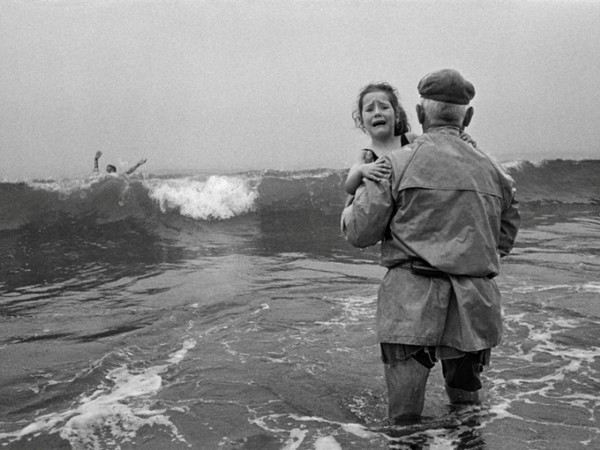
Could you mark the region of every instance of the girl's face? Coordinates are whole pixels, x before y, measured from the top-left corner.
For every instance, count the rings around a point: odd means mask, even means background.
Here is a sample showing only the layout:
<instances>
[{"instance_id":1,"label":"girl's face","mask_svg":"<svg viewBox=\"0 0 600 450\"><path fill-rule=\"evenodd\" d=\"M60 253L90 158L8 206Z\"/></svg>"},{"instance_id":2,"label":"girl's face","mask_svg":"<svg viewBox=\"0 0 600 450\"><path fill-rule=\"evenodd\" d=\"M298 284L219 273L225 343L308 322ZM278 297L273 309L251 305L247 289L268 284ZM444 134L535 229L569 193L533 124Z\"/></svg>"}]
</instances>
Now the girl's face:
<instances>
[{"instance_id":1,"label":"girl's face","mask_svg":"<svg viewBox=\"0 0 600 450\"><path fill-rule=\"evenodd\" d=\"M361 113L364 129L372 138L383 139L389 138L394 136L394 132L396 121L396 114L392 105L389 99L388 94L382 91L376 91L365 94L363 98L363 104Z\"/></svg>"}]
</instances>

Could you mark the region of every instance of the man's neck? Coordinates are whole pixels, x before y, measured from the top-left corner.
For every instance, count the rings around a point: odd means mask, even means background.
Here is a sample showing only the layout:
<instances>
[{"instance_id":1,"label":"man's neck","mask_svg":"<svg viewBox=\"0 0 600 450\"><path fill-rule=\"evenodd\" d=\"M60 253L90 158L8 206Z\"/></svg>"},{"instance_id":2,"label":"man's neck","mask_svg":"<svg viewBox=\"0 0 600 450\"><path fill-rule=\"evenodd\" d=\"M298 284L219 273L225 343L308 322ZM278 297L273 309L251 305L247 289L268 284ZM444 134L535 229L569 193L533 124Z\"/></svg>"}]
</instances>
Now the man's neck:
<instances>
[{"instance_id":1,"label":"man's neck","mask_svg":"<svg viewBox=\"0 0 600 450\"><path fill-rule=\"evenodd\" d=\"M431 132L442 129L454 129L458 131L459 133L463 131L461 127L456 124L444 124L438 123L440 124L433 124L426 127L423 127L423 131L424 133Z\"/></svg>"}]
</instances>

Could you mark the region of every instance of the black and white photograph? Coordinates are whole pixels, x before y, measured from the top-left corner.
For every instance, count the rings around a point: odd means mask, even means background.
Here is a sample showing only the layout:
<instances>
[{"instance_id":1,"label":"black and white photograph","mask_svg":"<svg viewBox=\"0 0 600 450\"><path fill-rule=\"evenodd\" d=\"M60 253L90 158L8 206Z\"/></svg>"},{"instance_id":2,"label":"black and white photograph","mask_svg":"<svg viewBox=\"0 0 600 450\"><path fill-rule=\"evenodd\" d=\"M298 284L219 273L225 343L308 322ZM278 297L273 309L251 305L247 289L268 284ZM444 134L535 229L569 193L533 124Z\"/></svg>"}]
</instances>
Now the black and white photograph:
<instances>
[{"instance_id":1,"label":"black and white photograph","mask_svg":"<svg viewBox=\"0 0 600 450\"><path fill-rule=\"evenodd\" d=\"M590 450L600 448L600 0L0 0L0 450Z\"/></svg>"}]
</instances>

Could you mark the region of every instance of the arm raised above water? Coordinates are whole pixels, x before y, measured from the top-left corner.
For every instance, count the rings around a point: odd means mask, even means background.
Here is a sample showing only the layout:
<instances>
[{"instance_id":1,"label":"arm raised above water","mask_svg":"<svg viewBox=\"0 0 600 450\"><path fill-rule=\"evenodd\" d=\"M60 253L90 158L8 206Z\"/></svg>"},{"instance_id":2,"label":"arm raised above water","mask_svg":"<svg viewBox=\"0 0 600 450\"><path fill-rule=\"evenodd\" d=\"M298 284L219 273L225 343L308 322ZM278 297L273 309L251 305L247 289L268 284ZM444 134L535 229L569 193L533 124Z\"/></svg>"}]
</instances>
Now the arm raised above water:
<instances>
[{"instance_id":1,"label":"arm raised above water","mask_svg":"<svg viewBox=\"0 0 600 450\"><path fill-rule=\"evenodd\" d=\"M102 155L102 153L101 151L97 151L94 158L94 163L93 170L95 173L99 173L99 167L98 162L99 164L99 159Z\"/></svg>"},{"instance_id":2,"label":"arm raised above water","mask_svg":"<svg viewBox=\"0 0 600 450\"><path fill-rule=\"evenodd\" d=\"M132 173L140 166L146 163L147 161L147 159L142 159L137 163L125 172L126 175L128 175Z\"/></svg>"}]
</instances>

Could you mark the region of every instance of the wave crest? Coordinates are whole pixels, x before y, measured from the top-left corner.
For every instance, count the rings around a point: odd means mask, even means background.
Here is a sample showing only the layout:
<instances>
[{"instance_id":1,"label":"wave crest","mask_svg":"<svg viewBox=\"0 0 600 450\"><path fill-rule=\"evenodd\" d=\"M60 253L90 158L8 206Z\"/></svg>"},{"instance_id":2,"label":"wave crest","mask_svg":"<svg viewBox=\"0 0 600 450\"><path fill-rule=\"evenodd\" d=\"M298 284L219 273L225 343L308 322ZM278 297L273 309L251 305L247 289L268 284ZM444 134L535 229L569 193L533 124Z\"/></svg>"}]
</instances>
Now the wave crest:
<instances>
[{"instance_id":1,"label":"wave crest","mask_svg":"<svg viewBox=\"0 0 600 450\"><path fill-rule=\"evenodd\" d=\"M155 224L169 223L181 216L197 221L220 221L255 213L260 215L285 214L301 211L338 216L343 207L346 196L342 186L348 169L315 169L302 171L278 171L274 170L247 172L227 175L163 176L71 179L0 183L0 230L17 229L25 225L42 226L83 222L101 224L132 220ZM550 160L536 163L521 160L502 164L516 181L518 198L522 203L580 205L600 204L600 160Z\"/></svg>"},{"instance_id":2,"label":"wave crest","mask_svg":"<svg viewBox=\"0 0 600 450\"><path fill-rule=\"evenodd\" d=\"M203 181L188 179L161 180L150 188L150 197L158 202L160 209L164 213L172 209L184 216L199 220L228 219L254 210L258 194L248 181L242 178L225 176L210 176L207 180Z\"/></svg>"}]
</instances>

